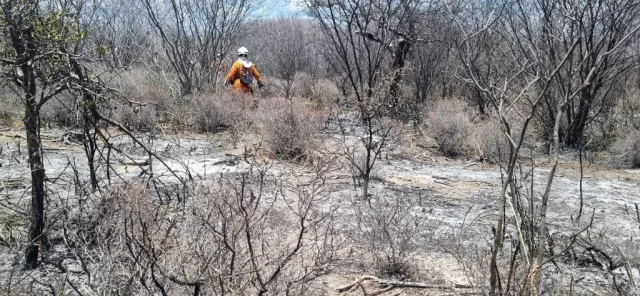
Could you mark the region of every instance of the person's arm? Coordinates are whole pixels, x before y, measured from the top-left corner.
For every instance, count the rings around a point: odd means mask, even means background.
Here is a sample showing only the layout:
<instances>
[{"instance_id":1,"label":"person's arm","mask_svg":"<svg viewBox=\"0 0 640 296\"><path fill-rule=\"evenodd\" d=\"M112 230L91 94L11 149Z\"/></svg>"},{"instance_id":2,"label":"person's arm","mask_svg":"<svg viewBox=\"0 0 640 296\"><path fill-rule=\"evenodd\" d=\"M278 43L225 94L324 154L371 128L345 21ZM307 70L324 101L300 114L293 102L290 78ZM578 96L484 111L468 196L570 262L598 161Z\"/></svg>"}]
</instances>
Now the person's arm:
<instances>
[{"instance_id":1,"label":"person's arm","mask_svg":"<svg viewBox=\"0 0 640 296\"><path fill-rule=\"evenodd\" d=\"M226 78L225 82L231 84L232 84L237 76L237 74L239 70L239 63L234 63L229 72Z\"/></svg>"},{"instance_id":2,"label":"person's arm","mask_svg":"<svg viewBox=\"0 0 640 296\"><path fill-rule=\"evenodd\" d=\"M262 87L263 85L261 77L258 71L256 65L255 67L255 63L251 68L252 74L256 79L259 87Z\"/></svg>"}]
</instances>

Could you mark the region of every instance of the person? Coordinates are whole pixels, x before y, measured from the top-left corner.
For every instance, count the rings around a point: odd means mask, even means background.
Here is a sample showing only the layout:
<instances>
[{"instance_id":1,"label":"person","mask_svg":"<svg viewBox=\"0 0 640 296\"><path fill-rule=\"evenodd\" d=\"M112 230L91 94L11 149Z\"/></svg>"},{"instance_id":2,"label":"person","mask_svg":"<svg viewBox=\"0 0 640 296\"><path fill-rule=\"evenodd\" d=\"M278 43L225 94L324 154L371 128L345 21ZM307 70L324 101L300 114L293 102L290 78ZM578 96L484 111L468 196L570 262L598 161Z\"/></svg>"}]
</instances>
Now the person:
<instances>
[{"instance_id":1,"label":"person","mask_svg":"<svg viewBox=\"0 0 640 296\"><path fill-rule=\"evenodd\" d=\"M260 75L255 65L248 58L248 50L244 47L240 47L237 52L238 58L233 64L226 78L226 84L232 85L237 92L246 93L254 93L251 85L254 79L256 80L259 88L263 87L263 83Z\"/></svg>"}]
</instances>

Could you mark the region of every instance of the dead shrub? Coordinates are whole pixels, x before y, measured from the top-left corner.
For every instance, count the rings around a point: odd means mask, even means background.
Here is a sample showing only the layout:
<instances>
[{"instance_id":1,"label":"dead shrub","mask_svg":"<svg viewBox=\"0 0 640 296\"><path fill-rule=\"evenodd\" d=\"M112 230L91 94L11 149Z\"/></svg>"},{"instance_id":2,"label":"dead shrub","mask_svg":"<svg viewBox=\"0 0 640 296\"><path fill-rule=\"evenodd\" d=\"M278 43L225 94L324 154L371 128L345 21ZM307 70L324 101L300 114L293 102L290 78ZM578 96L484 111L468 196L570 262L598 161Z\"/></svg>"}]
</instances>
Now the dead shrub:
<instances>
[{"instance_id":1,"label":"dead shrub","mask_svg":"<svg viewBox=\"0 0 640 296\"><path fill-rule=\"evenodd\" d=\"M628 132L623 136L614 142L613 146L612 151L614 155L614 160L616 164L621 166L625 165L629 165L633 168L640 168L640 130L635 130L635 129Z\"/></svg>"},{"instance_id":2,"label":"dead shrub","mask_svg":"<svg viewBox=\"0 0 640 296\"><path fill-rule=\"evenodd\" d=\"M328 269L335 255L332 209L326 209L327 199L320 175L310 179L308 186L291 190L269 185L277 182L264 167L255 165L245 173L221 175L213 180L183 185L169 193L178 197L158 200L160 183L136 183L111 187L101 201L88 198L81 209L70 208L68 222L64 224L64 251L74 255L66 259L65 266L81 265L76 276L70 279L71 284L84 287L87 281L95 284L86 287L87 294L119 294L136 295L141 293L160 294L165 291L171 291L171 295L188 295L201 293L205 295L254 295L267 293L277 295L304 295L309 283Z\"/></svg>"},{"instance_id":3,"label":"dead shrub","mask_svg":"<svg viewBox=\"0 0 640 296\"><path fill-rule=\"evenodd\" d=\"M21 120L21 115L20 111L22 110L21 105L17 102L19 102L19 98L10 90L4 87L0 86L0 125L4 126L11 127L15 125L22 125Z\"/></svg>"},{"instance_id":4,"label":"dead shrub","mask_svg":"<svg viewBox=\"0 0 640 296\"><path fill-rule=\"evenodd\" d=\"M158 122L164 122L173 120L173 114L183 114L179 110L183 107L175 93L176 86L173 77L162 76L149 70L138 68L133 68L112 77L108 80L110 85L118 90L120 94L133 104L123 104L115 107L112 111L112 117L122 121L123 125L135 130L150 130Z\"/></svg>"},{"instance_id":5,"label":"dead shrub","mask_svg":"<svg viewBox=\"0 0 640 296\"><path fill-rule=\"evenodd\" d=\"M99 105L102 113L119 122L132 131L148 131L154 128L157 122L167 120L172 108L182 105L177 104L173 91L171 77L161 77L151 71L139 68L134 68L117 74L104 74L102 78L108 82L109 86L115 88L126 100L110 105L103 104ZM45 124L69 128L82 124L82 111L81 100L76 94L64 93L43 106L42 119Z\"/></svg>"},{"instance_id":6,"label":"dead shrub","mask_svg":"<svg viewBox=\"0 0 640 296\"><path fill-rule=\"evenodd\" d=\"M253 97L249 96L227 92L223 92L215 94L203 94L190 96L185 104L188 104L190 111L193 115L192 122L196 132L204 133L209 132L218 132L226 130L230 130L235 136L240 131L247 128L251 123L249 120L249 114L253 101Z\"/></svg>"},{"instance_id":7,"label":"dead shrub","mask_svg":"<svg viewBox=\"0 0 640 296\"><path fill-rule=\"evenodd\" d=\"M66 128L74 127L82 123L82 114L76 101L68 96L68 94L64 94L53 99L42 107L41 118L42 122L49 127L54 126Z\"/></svg>"},{"instance_id":8,"label":"dead shrub","mask_svg":"<svg viewBox=\"0 0 640 296\"><path fill-rule=\"evenodd\" d=\"M122 124L123 126L132 131L149 131L154 129L158 120L154 105L130 105L124 104L118 106L112 110L112 118Z\"/></svg>"},{"instance_id":9,"label":"dead shrub","mask_svg":"<svg viewBox=\"0 0 640 296\"><path fill-rule=\"evenodd\" d=\"M285 159L294 160L302 158L307 155L312 145L312 140L314 136L323 126L324 114L320 111L314 111L300 103L295 101L278 98L261 101L257 116L263 129L266 141L273 153L277 156Z\"/></svg>"},{"instance_id":10,"label":"dead shrub","mask_svg":"<svg viewBox=\"0 0 640 296\"><path fill-rule=\"evenodd\" d=\"M636 79L628 79L629 86L628 84L624 89L624 95L621 96L620 102L616 105L617 113L622 114L625 118L627 122L633 125L637 128L640 128L640 84L638 84L638 78L640 78L640 73L635 75Z\"/></svg>"},{"instance_id":11,"label":"dead shrub","mask_svg":"<svg viewBox=\"0 0 640 296\"><path fill-rule=\"evenodd\" d=\"M510 152L510 142L501 125L497 118L490 118L474 123L473 135L470 139L470 145L474 146L481 161L486 161L494 163L507 160ZM531 149L536 149L536 140L537 138L534 127L529 127L525 140L521 149L524 149L524 156L530 157ZM517 118L512 118L508 119L512 124L510 127L513 139L517 142L522 128L522 121Z\"/></svg>"},{"instance_id":12,"label":"dead shrub","mask_svg":"<svg viewBox=\"0 0 640 296\"><path fill-rule=\"evenodd\" d=\"M500 124L492 120L487 120L475 124L472 140L477 150L478 156L481 161L497 162L501 159L505 159L508 155L509 151L509 144L507 138L501 130Z\"/></svg>"},{"instance_id":13,"label":"dead shrub","mask_svg":"<svg viewBox=\"0 0 640 296\"><path fill-rule=\"evenodd\" d=\"M489 274L486 270L490 270L490 251L489 246L470 239L473 234L479 231L473 224L464 225L464 220L460 228L450 231L445 231L439 234L435 241L435 243L442 252L447 255L452 257L461 269L467 282L475 287L478 287L481 295L488 295ZM510 262L499 261L501 269ZM513 248L508 243L504 245Z\"/></svg>"},{"instance_id":14,"label":"dead shrub","mask_svg":"<svg viewBox=\"0 0 640 296\"><path fill-rule=\"evenodd\" d=\"M586 126L584 132L581 145L583 145L584 149L592 151L605 151L610 149L620 135L625 133L625 129L640 128L640 126L636 127L633 123L632 119L629 115L634 109L630 102L625 102L622 98L621 102L609 108L607 112L603 112Z\"/></svg>"},{"instance_id":15,"label":"dead shrub","mask_svg":"<svg viewBox=\"0 0 640 296\"><path fill-rule=\"evenodd\" d=\"M173 95L174 89L172 77L167 77L158 75L149 70L140 68L132 68L111 78L109 84L118 89L121 95L132 101L144 103L151 103L160 105L164 107L169 108L173 102L175 96Z\"/></svg>"},{"instance_id":16,"label":"dead shrub","mask_svg":"<svg viewBox=\"0 0 640 296\"><path fill-rule=\"evenodd\" d=\"M300 97L311 101L315 109L324 109L332 104L340 94L335 84L325 79L319 79L303 73L300 78L294 85L294 94Z\"/></svg>"},{"instance_id":17,"label":"dead shrub","mask_svg":"<svg viewBox=\"0 0 640 296\"><path fill-rule=\"evenodd\" d=\"M18 116L16 112L13 112L9 110L9 108L0 107L0 125L3 126L12 126L15 121L18 120ZM1 103L0 106L2 106Z\"/></svg>"},{"instance_id":18,"label":"dead shrub","mask_svg":"<svg viewBox=\"0 0 640 296\"><path fill-rule=\"evenodd\" d=\"M202 95L194 97L191 97L188 104L191 104L194 109L194 126L196 131L200 133L217 132L221 131L229 127L228 120L227 118L223 118L224 114L220 111L222 103L212 98Z\"/></svg>"},{"instance_id":19,"label":"dead shrub","mask_svg":"<svg viewBox=\"0 0 640 296\"><path fill-rule=\"evenodd\" d=\"M457 157L463 155L467 155L470 149L469 145L469 141L473 127L470 116L467 111L467 107L464 102L456 100L441 100L436 103L432 110L428 111L425 121L429 134L437 143L439 147L438 150L445 155L449 157Z\"/></svg>"},{"instance_id":20,"label":"dead shrub","mask_svg":"<svg viewBox=\"0 0 640 296\"><path fill-rule=\"evenodd\" d=\"M378 276L400 280L415 280L419 270L412 262L418 246L422 244L421 237L428 237L429 229L426 224L426 220L413 211L417 206L417 200L413 197L406 194L399 194L389 198L383 198L364 204L357 204L355 208L356 225L353 237L357 246L363 246L365 253L373 259L372 265Z\"/></svg>"}]
</instances>

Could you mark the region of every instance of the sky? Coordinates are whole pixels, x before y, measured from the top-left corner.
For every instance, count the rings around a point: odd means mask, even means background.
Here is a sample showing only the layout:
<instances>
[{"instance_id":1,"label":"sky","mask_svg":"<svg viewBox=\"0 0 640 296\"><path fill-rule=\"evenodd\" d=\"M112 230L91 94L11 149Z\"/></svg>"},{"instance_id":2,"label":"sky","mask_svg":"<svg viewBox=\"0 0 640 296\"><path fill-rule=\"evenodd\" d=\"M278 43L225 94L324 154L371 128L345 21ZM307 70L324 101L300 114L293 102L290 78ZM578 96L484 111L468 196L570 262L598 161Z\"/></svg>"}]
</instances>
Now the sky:
<instances>
[{"instance_id":1,"label":"sky","mask_svg":"<svg viewBox=\"0 0 640 296\"><path fill-rule=\"evenodd\" d=\"M301 17L305 15L302 9L302 0L264 0L263 8L262 6L259 10L259 13L263 15L267 18L280 17L299 16Z\"/></svg>"}]
</instances>

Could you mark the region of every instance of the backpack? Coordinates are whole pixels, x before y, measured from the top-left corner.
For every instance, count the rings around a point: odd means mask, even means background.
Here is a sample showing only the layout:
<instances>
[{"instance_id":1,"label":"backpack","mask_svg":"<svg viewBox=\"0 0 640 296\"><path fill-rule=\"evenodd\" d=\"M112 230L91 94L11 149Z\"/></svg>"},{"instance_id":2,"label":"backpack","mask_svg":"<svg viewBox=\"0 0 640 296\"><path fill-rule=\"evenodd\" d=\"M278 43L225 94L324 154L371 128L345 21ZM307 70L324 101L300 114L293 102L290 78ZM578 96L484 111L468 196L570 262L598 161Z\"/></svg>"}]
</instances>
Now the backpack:
<instances>
[{"instance_id":1,"label":"backpack","mask_svg":"<svg viewBox=\"0 0 640 296\"><path fill-rule=\"evenodd\" d=\"M240 76L239 78L242 84L248 86L249 86L252 84L253 80L254 76L253 78L252 72L250 67L243 67L241 71L240 72Z\"/></svg>"}]
</instances>

